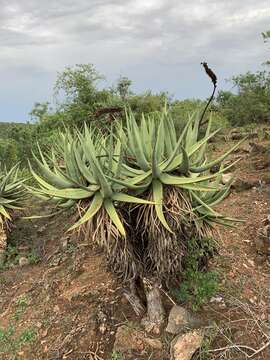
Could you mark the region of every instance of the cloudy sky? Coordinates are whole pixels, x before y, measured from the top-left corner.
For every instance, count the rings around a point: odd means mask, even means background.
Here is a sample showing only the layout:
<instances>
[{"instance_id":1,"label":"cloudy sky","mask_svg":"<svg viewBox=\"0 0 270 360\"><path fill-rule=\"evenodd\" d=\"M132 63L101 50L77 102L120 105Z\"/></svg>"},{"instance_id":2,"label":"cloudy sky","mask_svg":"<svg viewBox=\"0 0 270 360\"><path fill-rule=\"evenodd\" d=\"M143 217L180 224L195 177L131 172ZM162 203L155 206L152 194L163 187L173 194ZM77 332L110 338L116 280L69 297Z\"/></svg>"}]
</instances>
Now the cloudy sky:
<instances>
[{"instance_id":1,"label":"cloudy sky","mask_svg":"<svg viewBox=\"0 0 270 360\"><path fill-rule=\"evenodd\" d=\"M97 70L106 76L108 82L103 85L109 85L121 75L127 76L134 81L133 91L140 91L151 89L155 91L166 90L177 98L198 97L203 98L209 95L209 82L200 67L200 62L205 59L218 74L220 88L227 88L231 86L223 80L246 70L254 71L260 68L260 64L270 57L270 48L262 42L261 32L270 29L270 4L269 0L95 0L0 0L0 121L26 121L34 102L51 100L53 85L57 74L66 66L71 66L77 63L93 63Z\"/></svg>"}]
</instances>

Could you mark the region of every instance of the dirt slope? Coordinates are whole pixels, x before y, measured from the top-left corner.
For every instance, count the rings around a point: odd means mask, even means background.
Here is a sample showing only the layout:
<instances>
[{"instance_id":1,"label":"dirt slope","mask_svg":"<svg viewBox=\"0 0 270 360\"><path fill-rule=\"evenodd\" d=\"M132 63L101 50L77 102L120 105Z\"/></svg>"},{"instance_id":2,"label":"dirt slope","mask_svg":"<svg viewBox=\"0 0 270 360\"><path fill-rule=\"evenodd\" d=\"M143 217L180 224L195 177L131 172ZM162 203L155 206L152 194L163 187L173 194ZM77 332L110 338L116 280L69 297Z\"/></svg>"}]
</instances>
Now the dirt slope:
<instances>
[{"instance_id":1,"label":"dirt slope","mask_svg":"<svg viewBox=\"0 0 270 360\"><path fill-rule=\"evenodd\" d=\"M19 253L10 254L10 268L0 271L0 359L26 360L87 359L111 360L124 359L121 355L112 351L117 328L124 324L133 329L140 328L140 323L122 296L122 288L106 269L106 261L98 249L92 249L89 245L67 237L65 231L68 222L67 218L60 219L43 219L30 221L16 220L10 241ZM217 298L200 310L199 315L213 321L203 348L200 353L195 354L195 359L248 359L247 354L253 353L247 347L260 351L251 358L266 360L270 359L270 345L261 350L270 338L270 272L269 257L257 253L256 242L263 218L269 215L270 195L270 185L261 182L268 179L270 154L258 152L250 153L243 146L242 151L235 153L232 157L242 157L242 162L237 168L237 176L250 184L249 189L232 193L219 208L228 215L245 219L246 223L239 223L235 229L220 229L221 241L220 254L211 265L221 273L221 287ZM162 333L163 351L148 347L133 351L125 359L169 359L169 336ZM24 266L12 265L17 262L21 254L25 254L32 264ZM35 211L41 212L40 204L35 204Z\"/></svg>"}]
</instances>

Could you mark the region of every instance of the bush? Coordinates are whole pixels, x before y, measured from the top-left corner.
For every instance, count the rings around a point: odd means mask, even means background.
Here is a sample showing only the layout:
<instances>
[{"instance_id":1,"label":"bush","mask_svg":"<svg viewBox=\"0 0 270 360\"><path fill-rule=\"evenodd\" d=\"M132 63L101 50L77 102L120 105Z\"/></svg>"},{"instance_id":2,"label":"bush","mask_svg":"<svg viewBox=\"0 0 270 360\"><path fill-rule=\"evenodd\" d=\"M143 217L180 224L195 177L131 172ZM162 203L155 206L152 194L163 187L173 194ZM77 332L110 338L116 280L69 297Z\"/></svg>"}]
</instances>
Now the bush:
<instances>
[{"instance_id":1,"label":"bush","mask_svg":"<svg viewBox=\"0 0 270 360\"><path fill-rule=\"evenodd\" d=\"M201 110L206 106L206 102L199 99L187 99L183 100L177 100L172 103L171 108L172 118L174 119L174 123L178 133L180 133L184 127L190 115L196 111Z\"/></svg>"},{"instance_id":2,"label":"bush","mask_svg":"<svg viewBox=\"0 0 270 360\"><path fill-rule=\"evenodd\" d=\"M184 269L182 276L182 281L178 290L176 290L176 296L179 301L189 303L194 311L197 311L202 305L206 303L215 295L219 288L218 283L219 277L217 272L207 270L205 266L205 260L213 256L216 250L215 245L212 239L204 239L204 241L199 241L195 239L190 239L188 246L187 256L185 260Z\"/></svg>"},{"instance_id":3,"label":"bush","mask_svg":"<svg viewBox=\"0 0 270 360\"><path fill-rule=\"evenodd\" d=\"M10 167L10 166L18 161L18 149L16 141L15 141L11 139L0 139L0 163L8 167Z\"/></svg>"},{"instance_id":4,"label":"bush","mask_svg":"<svg viewBox=\"0 0 270 360\"><path fill-rule=\"evenodd\" d=\"M266 71L259 71L255 73L246 72L248 73L236 76L231 79L232 84L237 90L236 94L226 91L219 91L216 101L220 112L233 126L244 125L251 123L262 123L270 120L270 72Z\"/></svg>"}]
</instances>

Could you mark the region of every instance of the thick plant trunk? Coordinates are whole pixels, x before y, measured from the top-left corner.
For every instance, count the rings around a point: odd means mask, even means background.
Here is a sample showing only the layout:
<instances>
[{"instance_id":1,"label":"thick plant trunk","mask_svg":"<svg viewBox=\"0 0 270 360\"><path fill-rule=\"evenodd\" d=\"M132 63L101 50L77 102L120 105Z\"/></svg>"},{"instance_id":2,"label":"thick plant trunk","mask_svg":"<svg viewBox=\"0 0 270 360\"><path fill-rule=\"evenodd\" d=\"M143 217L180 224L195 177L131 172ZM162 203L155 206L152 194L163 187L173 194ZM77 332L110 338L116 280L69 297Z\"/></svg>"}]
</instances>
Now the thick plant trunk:
<instances>
[{"instance_id":1,"label":"thick plant trunk","mask_svg":"<svg viewBox=\"0 0 270 360\"><path fill-rule=\"evenodd\" d=\"M144 284L147 303L147 316L142 322L147 332L152 332L158 334L160 333L160 330L165 318L165 311L163 306L160 288L160 284L156 281L152 283L150 281L144 280Z\"/></svg>"},{"instance_id":2,"label":"thick plant trunk","mask_svg":"<svg viewBox=\"0 0 270 360\"><path fill-rule=\"evenodd\" d=\"M146 310L144 305L139 296L136 285L135 280L131 280L130 283L130 287L129 291L125 291L124 294L124 295L128 301L131 305L136 315L140 317L144 314Z\"/></svg>"},{"instance_id":3,"label":"thick plant trunk","mask_svg":"<svg viewBox=\"0 0 270 360\"><path fill-rule=\"evenodd\" d=\"M6 233L4 228L0 226L0 267L2 267L3 266L5 262L5 258L7 245L7 238Z\"/></svg>"},{"instance_id":4,"label":"thick plant trunk","mask_svg":"<svg viewBox=\"0 0 270 360\"><path fill-rule=\"evenodd\" d=\"M150 321L157 323L162 323L164 320L164 310L161 297L160 289L155 284L151 290L146 294L147 302L147 314Z\"/></svg>"},{"instance_id":5,"label":"thick plant trunk","mask_svg":"<svg viewBox=\"0 0 270 360\"><path fill-rule=\"evenodd\" d=\"M165 319L165 311L163 306L160 288L160 285L158 281L150 281L144 277L143 282L143 289L139 289L144 291L145 299L142 300L142 296L138 295L141 293L138 290L136 282L134 280L130 281L130 286L129 291L125 291L124 294L125 297L131 305L136 315L140 317L146 313L146 317L142 319L142 324L145 328L147 332L152 332L156 334L159 334ZM144 303L146 299L146 309Z\"/></svg>"}]
</instances>

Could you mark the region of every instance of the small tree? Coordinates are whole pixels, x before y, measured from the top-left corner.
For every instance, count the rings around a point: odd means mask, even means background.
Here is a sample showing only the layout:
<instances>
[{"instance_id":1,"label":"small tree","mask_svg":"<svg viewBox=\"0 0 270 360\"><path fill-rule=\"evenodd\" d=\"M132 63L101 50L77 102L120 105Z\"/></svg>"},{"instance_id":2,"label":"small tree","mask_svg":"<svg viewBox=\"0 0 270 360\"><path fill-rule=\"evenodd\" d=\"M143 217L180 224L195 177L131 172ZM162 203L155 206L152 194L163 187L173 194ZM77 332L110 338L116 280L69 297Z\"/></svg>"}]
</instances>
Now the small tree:
<instances>
[{"instance_id":1,"label":"small tree","mask_svg":"<svg viewBox=\"0 0 270 360\"><path fill-rule=\"evenodd\" d=\"M86 121L95 119L95 113L98 108L106 106L112 103L113 99L113 95L109 90L103 89L98 89L98 82L104 80L104 76L98 73L92 64L78 64L73 67L67 67L63 72L58 74L57 80L54 88L55 92L55 97L57 104L57 112L63 113L65 118L66 123L75 124L79 126L83 124Z\"/></svg>"},{"instance_id":2,"label":"small tree","mask_svg":"<svg viewBox=\"0 0 270 360\"><path fill-rule=\"evenodd\" d=\"M77 102L81 104L92 104L96 96L97 90L96 83L101 80L104 80L104 76L98 73L92 64L78 64L73 67L67 67L63 72L59 73L57 78L56 83L54 88L56 97L63 95L66 103L70 103Z\"/></svg>"},{"instance_id":3,"label":"small tree","mask_svg":"<svg viewBox=\"0 0 270 360\"><path fill-rule=\"evenodd\" d=\"M36 102L34 105L34 106L29 115L30 115L32 121L37 122L41 122L48 113L49 111L49 102L46 102L42 103Z\"/></svg>"},{"instance_id":4,"label":"small tree","mask_svg":"<svg viewBox=\"0 0 270 360\"><path fill-rule=\"evenodd\" d=\"M122 77L122 75L118 80L116 88L119 95L121 99L124 103L131 94L130 87L132 85L132 81L126 77Z\"/></svg>"},{"instance_id":5,"label":"small tree","mask_svg":"<svg viewBox=\"0 0 270 360\"><path fill-rule=\"evenodd\" d=\"M230 80L236 90L236 94L226 91L220 91L216 99L218 107L222 114L229 120L232 125L243 125L251 123L256 123L263 122L269 119L270 113L270 71L259 71L255 73L249 72L235 76Z\"/></svg>"}]
</instances>

